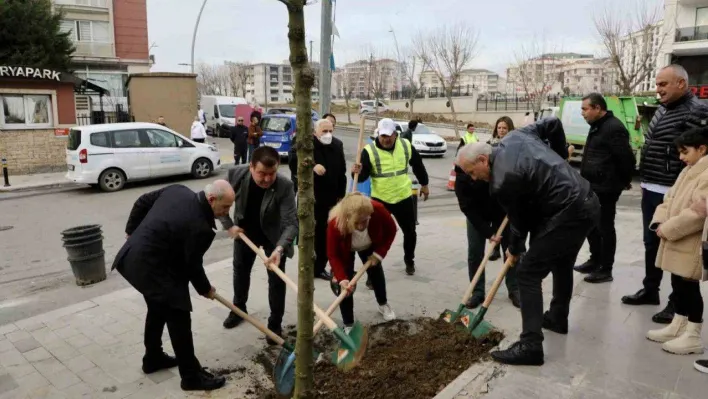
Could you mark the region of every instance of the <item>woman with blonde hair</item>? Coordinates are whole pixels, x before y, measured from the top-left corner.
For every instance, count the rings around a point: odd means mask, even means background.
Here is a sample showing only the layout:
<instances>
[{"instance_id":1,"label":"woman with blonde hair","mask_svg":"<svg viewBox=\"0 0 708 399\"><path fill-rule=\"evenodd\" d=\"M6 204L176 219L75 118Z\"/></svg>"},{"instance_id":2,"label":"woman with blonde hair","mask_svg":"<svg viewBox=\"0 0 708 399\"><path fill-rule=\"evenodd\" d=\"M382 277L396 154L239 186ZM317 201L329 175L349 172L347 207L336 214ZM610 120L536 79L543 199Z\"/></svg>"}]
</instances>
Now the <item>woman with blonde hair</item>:
<instances>
[{"instance_id":1,"label":"woman with blonde hair","mask_svg":"<svg viewBox=\"0 0 708 399\"><path fill-rule=\"evenodd\" d=\"M349 294L340 305L340 309L345 327L349 327L354 323L353 304L352 294L357 286L348 284L355 274L354 268L355 260L354 252L358 254L362 262L372 261L372 264L367 271L368 276L372 284L379 309L385 321L395 320L395 314L387 302L385 276L381 262L389 250L394 240L397 228L394 219L384 205L361 194L354 192L344 197L330 212L327 235L327 253L333 274L333 288L348 290Z\"/></svg>"}]
</instances>

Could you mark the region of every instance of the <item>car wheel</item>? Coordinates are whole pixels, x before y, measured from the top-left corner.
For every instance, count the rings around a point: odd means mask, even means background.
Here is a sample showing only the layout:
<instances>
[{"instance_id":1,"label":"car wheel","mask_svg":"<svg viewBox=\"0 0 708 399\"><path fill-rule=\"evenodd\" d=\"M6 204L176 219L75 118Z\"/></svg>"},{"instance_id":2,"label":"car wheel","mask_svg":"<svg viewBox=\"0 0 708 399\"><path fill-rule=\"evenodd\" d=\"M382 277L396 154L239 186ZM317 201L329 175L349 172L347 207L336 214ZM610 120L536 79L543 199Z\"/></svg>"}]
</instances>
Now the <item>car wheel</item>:
<instances>
[{"instance_id":1,"label":"car wheel","mask_svg":"<svg viewBox=\"0 0 708 399\"><path fill-rule=\"evenodd\" d=\"M124 186L126 182L126 176L122 171L118 169L112 168L113 169L108 169L102 172L99 178L99 186L102 191L109 192L113 192L121 190Z\"/></svg>"},{"instance_id":2,"label":"car wheel","mask_svg":"<svg viewBox=\"0 0 708 399\"><path fill-rule=\"evenodd\" d=\"M208 177L212 173L213 169L212 162L205 158L198 158L192 166L192 171L191 173L194 178L198 179L202 179Z\"/></svg>"}]
</instances>

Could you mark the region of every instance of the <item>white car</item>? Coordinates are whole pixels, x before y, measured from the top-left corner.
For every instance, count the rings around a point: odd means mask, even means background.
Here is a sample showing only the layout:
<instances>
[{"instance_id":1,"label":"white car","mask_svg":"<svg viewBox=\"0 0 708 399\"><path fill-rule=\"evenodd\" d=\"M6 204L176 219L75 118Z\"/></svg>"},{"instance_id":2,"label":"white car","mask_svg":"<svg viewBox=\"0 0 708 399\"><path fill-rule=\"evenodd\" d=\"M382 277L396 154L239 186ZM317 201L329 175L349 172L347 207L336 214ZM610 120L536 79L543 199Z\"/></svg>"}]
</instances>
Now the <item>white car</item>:
<instances>
[{"instance_id":1,"label":"white car","mask_svg":"<svg viewBox=\"0 0 708 399\"><path fill-rule=\"evenodd\" d=\"M447 149L447 144L444 139L422 123L419 123L413 133L412 142L413 147L422 155L427 155L443 157L445 156ZM401 127L401 131L404 132L408 129L408 122L396 121L396 123Z\"/></svg>"},{"instance_id":2,"label":"white car","mask_svg":"<svg viewBox=\"0 0 708 399\"><path fill-rule=\"evenodd\" d=\"M371 113L375 113L377 109L376 108L376 102L373 100L365 100L360 102L360 106L359 113L362 114ZM378 105L378 113L382 113L389 110L388 106L379 100Z\"/></svg>"},{"instance_id":3,"label":"white car","mask_svg":"<svg viewBox=\"0 0 708 399\"><path fill-rule=\"evenodd\" d=\"M195 142L161 125L150 123L116 123L82 126L76 126L69 131L66 153L66 160L68 171L65 177L72 182L87 184L100 187L104 191L111 192L121 190L128 181L144 180L173 175L190 174L199 179L208 177L215 169L220 167L220 156L217 148L212 145Z\"/></svg>"}]
</instances>

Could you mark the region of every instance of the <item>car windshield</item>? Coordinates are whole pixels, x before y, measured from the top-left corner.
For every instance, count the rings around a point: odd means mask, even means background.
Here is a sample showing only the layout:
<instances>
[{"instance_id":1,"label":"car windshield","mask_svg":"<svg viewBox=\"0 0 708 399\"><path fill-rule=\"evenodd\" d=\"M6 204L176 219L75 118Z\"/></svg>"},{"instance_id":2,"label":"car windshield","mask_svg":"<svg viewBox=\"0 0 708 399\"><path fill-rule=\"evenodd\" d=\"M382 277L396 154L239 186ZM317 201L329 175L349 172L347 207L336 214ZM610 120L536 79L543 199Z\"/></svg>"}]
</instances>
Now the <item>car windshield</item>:
<instances>
[{"instance_id":1,"label":"car windshield","mask_svg":"<svg viewBox=\"0 0 708 399\"><path fill-rule=\"evenodd\" d=\"M219 112L221 117L231 118L235 118L235 105L231 104L226 104L222 105L219 105Z\"/></svg>"},{"instance_id":2,"label":"car windshield","mask_svg":"<svg viewBox=\"0 0 708 399\"><path fill-rule=\"evenodd\" d=\"M420 124L418 124L414 132L414 134L435 134L427 126Z\"/></svg>"},{"instance_id":3,"label":"car windshield","mask_svg":"<svg viewBox=\"0 0 708 399\"><path fill-rule=\"evenodd\" d=\"M263 118L261 126L264 132L283 133L289 131L291 126L291 119L286 117L270 117L268 118Z\"/></svg>"}]
</instances>

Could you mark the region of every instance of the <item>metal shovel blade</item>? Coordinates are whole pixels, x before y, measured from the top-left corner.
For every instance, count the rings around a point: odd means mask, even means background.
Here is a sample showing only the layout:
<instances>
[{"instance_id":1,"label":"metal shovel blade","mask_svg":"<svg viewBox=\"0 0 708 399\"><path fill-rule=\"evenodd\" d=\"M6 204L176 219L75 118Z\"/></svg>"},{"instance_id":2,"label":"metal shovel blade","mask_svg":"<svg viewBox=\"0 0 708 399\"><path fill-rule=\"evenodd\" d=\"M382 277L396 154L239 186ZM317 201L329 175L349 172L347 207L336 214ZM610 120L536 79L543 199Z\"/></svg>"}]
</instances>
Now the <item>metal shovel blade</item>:
<instances>
[{"instance_id":1,"label":"metal shovel blade","mask_svg":"<svg viewBox=\"0 0 708 399\"><path fill-rule=\"evenodd\" d=\"M278 394L284 397L290 397L294 388L295 357L294 353L285 348L282 348L276 361L273 373L273 380L275 384L275 387Z\"/></svg>"},{"instance_id":2,"label":"metal shovel blade","mask_svg":"<svg viewBox=\"0 0 708 399\"><path fill-rule=\"evenodd\" d=\"M465 309L464 304L460 304L457 309L456 311L451 310L446 308L440 316L440 320L442 320L448 323L455 323L460 315L461 312Z\"/></svg>"},{"instance_id":3,"label":"metal shovel blade","mask_svg":"<svg viewBox=\"0 0 708 399\"><path fill-rule=\"evenodd\" d=\"M359 322L356 321L348 335L339 327L332 331L339 340L340 344L336 351L332 355L332 361L338 368L347 371L357 366L363 357L368 345L368 330Z\"/></svg>"}]
</instances>

